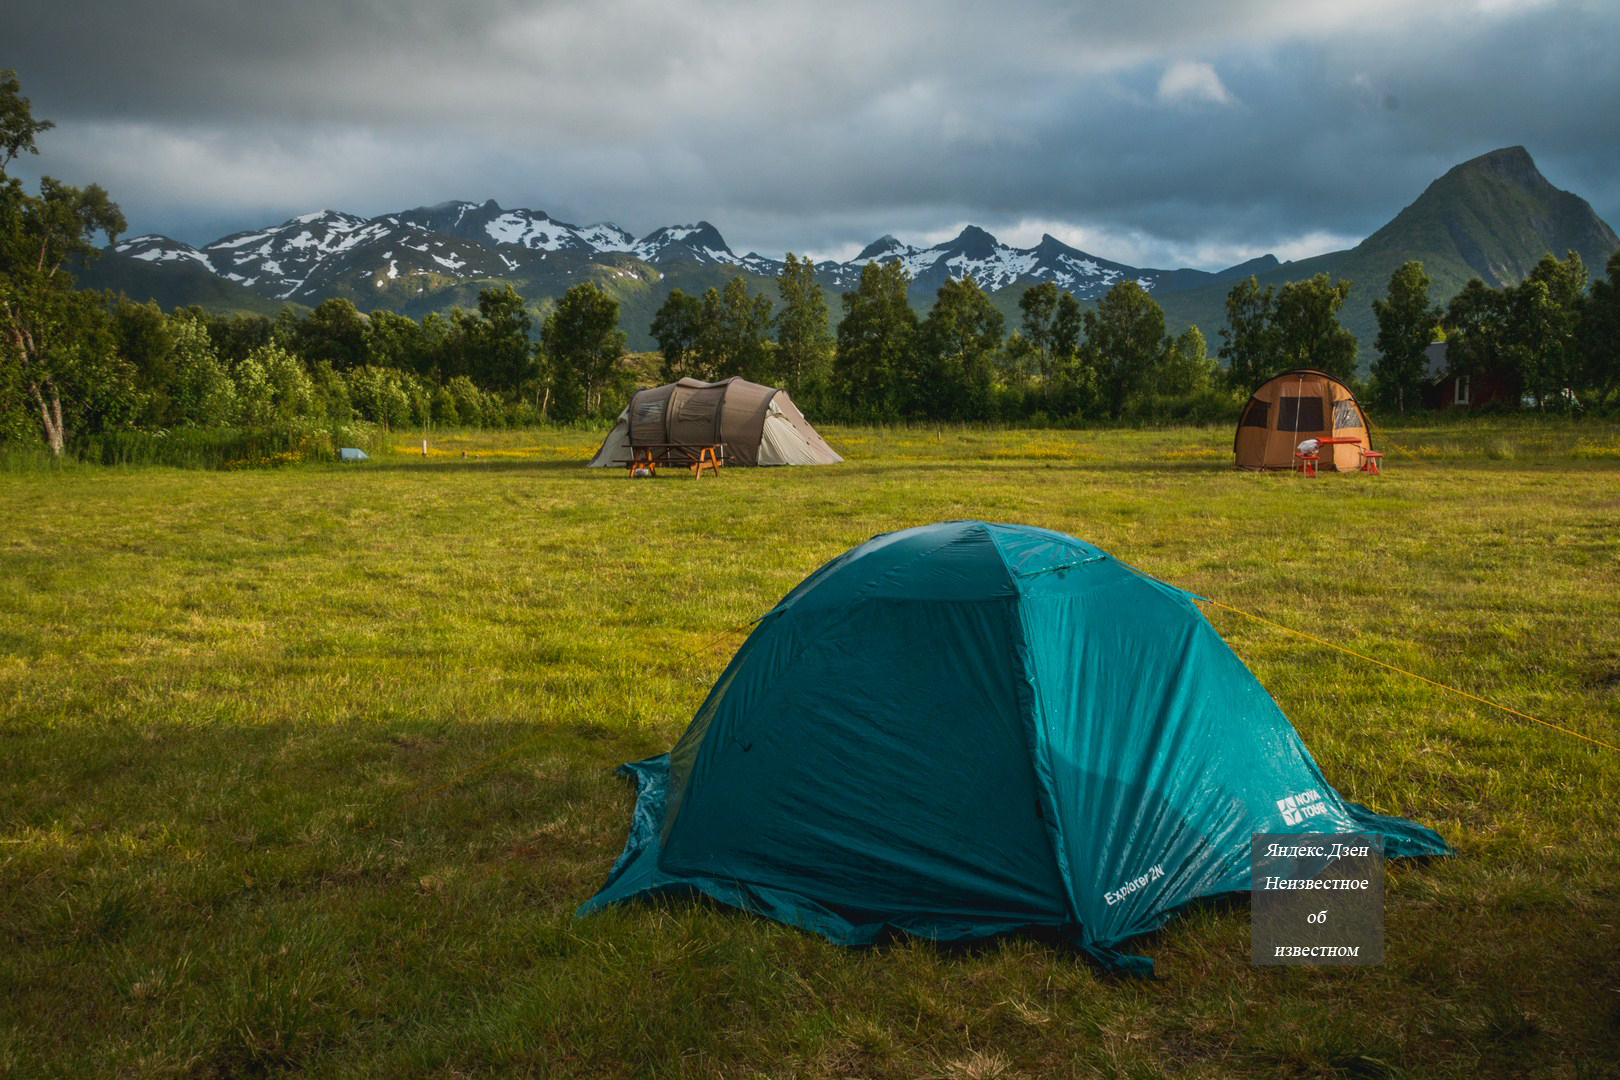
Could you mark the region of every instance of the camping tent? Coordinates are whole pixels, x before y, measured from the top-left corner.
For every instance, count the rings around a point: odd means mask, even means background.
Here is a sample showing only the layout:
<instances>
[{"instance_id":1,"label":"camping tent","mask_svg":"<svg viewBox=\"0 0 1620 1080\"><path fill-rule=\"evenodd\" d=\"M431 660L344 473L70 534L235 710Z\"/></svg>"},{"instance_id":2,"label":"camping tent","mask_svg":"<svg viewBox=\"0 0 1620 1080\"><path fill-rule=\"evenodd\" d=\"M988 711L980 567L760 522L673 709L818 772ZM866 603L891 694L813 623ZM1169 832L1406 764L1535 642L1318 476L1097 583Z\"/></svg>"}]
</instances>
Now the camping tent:
<instances>
[{"instance_id":1,"label":"camping tent","mask_svg":"<svg viewBox=\"0 0 1620 1080\"><path fill-rule=\"evenodd\" d=\"M1358 438L1362 445L1341 444L1320 447L1320 468L1350 472L1360 467L1359 449L1372 450L1367 419L1350 390L1341 381L1321 371L1297 369L1274 376L1255 389L1242 413L1233 444L1237 468L1249 470L1285 469L1293 467L1295 447L1306 439L1330 437Z\"/></svg>"},{"instance_id":2,"label":"camping tent","mask_svg":"<svg viewBox=\"0 0 1620 1080\"><path fill-rule=\"evenodd\" d=\"M625 465L631 458L631 445L655 443L724 444L726 465L808 465L840 463L843 459L823 441L784 391L733 377L713 384L685 378L673 383L636 392L589 466Z\"/></svg>"},{"instance_id":3,"label":"camping tent","mask_svg":"<svg viewBox=\"0 0 1620 1080\"><path fill-rule=\"evenodd\" d=\"M894 929L945 941L1037 928L1062 934L1102 962L1142 971L1151 964L1115 950L1196 898L1247 889L1252 832L1380 832L1388 855L1439 854L1449 849L1433 831L1347 802L1331 788L1282 712L1196 609L1191 595L1138 573L1087 543L1039 528L961 520L877 536L818 569L760 619L670 753L622 767L640 786L626 848L582 914L645 892L694 891L847 944L871 943Z\"/></svg>"}]
</instances>

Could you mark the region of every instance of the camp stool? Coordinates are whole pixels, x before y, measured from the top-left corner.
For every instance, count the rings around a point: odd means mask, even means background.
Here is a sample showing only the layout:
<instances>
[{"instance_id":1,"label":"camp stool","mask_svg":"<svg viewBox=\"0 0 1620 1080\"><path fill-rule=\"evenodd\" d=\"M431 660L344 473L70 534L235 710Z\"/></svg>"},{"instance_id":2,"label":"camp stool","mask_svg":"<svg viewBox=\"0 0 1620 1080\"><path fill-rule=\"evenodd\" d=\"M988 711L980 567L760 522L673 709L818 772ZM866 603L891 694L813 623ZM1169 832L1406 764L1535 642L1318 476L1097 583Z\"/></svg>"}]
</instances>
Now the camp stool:
<instances>
[{"instance_id":1,"label":"camp stool","mask_svg":"<svg viewBox=\"0 0 1620 1080\"><path fill-rule=\"evenodd\" d=\"M1384 455L1380 452L1375 452L1368 450L1362 450L1359 470L1373 475L1381 476L1381 460Z\"/></svg>"},{"instance_id":2,"label":"camp stool","mask_svg":"<svg viewBox=\"0 0 1620 1080\"><path fill-rule=\"evenodd\" d=\"M1319 460L1319 455L1314 453L1310 454L1301 454L1295 451L1295 471L1300 472L1307 478L1317 478L1317 464Z\"/></svg>"}]
</instances>

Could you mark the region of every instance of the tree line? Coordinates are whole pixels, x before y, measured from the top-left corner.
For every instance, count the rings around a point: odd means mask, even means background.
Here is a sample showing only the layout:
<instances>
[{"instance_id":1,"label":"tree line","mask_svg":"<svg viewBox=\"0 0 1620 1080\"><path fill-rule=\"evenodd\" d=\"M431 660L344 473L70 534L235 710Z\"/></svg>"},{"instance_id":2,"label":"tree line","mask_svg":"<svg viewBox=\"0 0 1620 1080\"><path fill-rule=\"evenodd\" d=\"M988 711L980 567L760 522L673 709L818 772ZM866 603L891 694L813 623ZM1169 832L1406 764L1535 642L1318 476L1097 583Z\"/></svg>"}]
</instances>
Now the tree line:
<instances>
[{"instance_id":1,"label":"tree line","mask_svg":"<svg viewBox=\"0 0 1620 1080\"><path fill-rule=\"evenodd\" d=\"M1386 298L1373 304L1379 320L1378 359L1371 367L1376 401L1405 410L1416 404L1424 375L1423 349L1430 340L1445 340L1448 373L1461 376L1492 375L1513 404L1527 404L1538 410L1568 412L1585 408L1614 409L1620 398L1620 251L1608 258L1605 278L1589 282L1588 270L1579 254L1570 250L1562 260L1545 254L1523 282L1493 289L1474 277L1443 308L1429 304L1427 289L1429 282L1419 263L1407 262L1392 276Z\"/></svg>"},{"instance_id":2,"label":"tree line","mask_svg":"<svg viewBox=\"0 0 1620 1080\"><path fill-rule=\"evenodd\" d=\"M659 346L663 378L693 377L710 380L732 374L781 386L818 417L855 422L1033 420L1097 417L1118 419L1134 411L1194 408L1217 390L1217 370L1196 327L1175 338L1166 335L1163 310L1136 281L1121 282L1091 310L1049 281L1028 288L1019 300L1019 325L1008 334L1005 316L971 277L945 282L927 313L920 316L910 301L911 278L899 263L867 263L855 289L840 296L841 316L835 333L823 290L814 280L815 262L788 254L784 272L776 279L777 305L767 295L753 294L741 276L699 298L673 291L654 317L650 331Z\"/></svg>"},{"instance_id":3,"label":"tree line","mask_svg":"<svg viewBox=\"0 0 1620 1080\"><path fill-rule=\"evenodd\" d=\"M1050 282L1033 285L1020 296L1015 327L972 278L947 281L924 314L911 304L912 280L899 263L868 263L854 289L842 295L836 331L813 261L790 254L771 294L754 292L741 275L696 297L673 290L651 320L656 370L629 364L617 301L593 282L573 286L538 318L510 286L482 290L476 308L416 319L331 298L305 313L285 308L277 317L212 315L196 307L172 311L74 287L70 268L123 231L123 215L98 185L77 189L46 177L33 195L5 170L51 123L35 120L12 72L0 72L0 443L43 445L59 456L71 442L107 432L335 425L361 421L395 429L431 425L485 427L606 419L617 414L641 377L743 378L785 387L812 416L833 422L998 421L1053 423L1230 419L1239 396L1281 369L1316 367L1355 385L1358 343L1337 319L1352 286L1325 274L1273 288L1248 277L1229 290L1216 358L1196 326L1171 336L1161 307L1139 282L1122 279L1090 307ZM1415 261L1398 269L1373 307L1380 327L1368 390L1375 403L1407 412L1420 404L1429 342L1444 338L1453 374L1490 373L1541 408L1613 407L1620 392L1620 299L1615 291L1620 252L1590 289L1578 254L1547 256L1520 285L1492 290L1476 278L1443 308L1429 301L1429 278Z\"/></svg>"}]
</instances>

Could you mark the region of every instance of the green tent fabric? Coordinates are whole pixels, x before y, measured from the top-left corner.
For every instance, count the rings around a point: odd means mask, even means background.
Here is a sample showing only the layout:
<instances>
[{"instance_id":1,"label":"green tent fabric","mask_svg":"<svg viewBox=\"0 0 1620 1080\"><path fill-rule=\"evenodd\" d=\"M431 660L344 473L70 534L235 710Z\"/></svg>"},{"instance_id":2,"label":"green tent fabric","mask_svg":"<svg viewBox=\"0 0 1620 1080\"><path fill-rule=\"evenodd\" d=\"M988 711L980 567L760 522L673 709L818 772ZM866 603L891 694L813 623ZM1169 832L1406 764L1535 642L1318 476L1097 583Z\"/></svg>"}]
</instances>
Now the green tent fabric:
<instances>
[{"instance_id":1,"label":"green tent fabric","mask_svg":"<svg viewBox=\"0 0 1620 1080\"><path fill-rule=\"evenodd\" d=\"M639 784L628 842L602 889L580 909L581 915L646 892L693 891L852 946L900 932L948 942L1024 930L1061 934L1105 965L1150 973L1151 962L1119 952L1121 943L1156 928L1194 899L1248 889L1251 833L1365 831L1382 834L1388 856L1449 854L1447 844L1428 828L1351 803L1334 792L1277 705L1196 609L1192 595L1141 574L1073 537L1033 527L962 520L877 536L820 568L760 619L670 753L621 767Z\"/></svg>"}]
</instances>

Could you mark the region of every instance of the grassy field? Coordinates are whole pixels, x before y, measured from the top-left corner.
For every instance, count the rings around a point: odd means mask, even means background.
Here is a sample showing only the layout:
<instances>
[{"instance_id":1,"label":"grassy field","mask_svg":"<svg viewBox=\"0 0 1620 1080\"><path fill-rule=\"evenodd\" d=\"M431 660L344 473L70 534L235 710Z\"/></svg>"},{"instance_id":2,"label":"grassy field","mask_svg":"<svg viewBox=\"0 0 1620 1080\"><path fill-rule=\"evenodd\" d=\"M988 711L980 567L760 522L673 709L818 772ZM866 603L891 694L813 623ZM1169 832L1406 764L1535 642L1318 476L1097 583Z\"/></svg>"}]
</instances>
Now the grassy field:
<instances>
[{"instance_id":1,"label":"grassy field","mask_svg":"<svg viewBox=\"0 0 1620 1080\"><path fill-rule=\"evenodd\" d=\"M1388 866L1386 964L1372 968L1250 966L1246 900L1206 904L1133 946L1158 962L1157 981L1104 977L1069 950L1016 937L965 950L909 942L856 951L720 907L665 900L574 920L622 847L632 793L611 767L669 747L754 619L822 562L878 532L961 517L1031 523L1072 533L1167 581L1617 745L1620 741L1620 427L1500 421L1389 431L1386 477L1236 474L1227 430L1083 432L827 429L847 465L640 481L578 466L595 448L589 434L521 433L411 441L367 464L227 472L81 467L0 478L0 1075L233 1076L292 1070L319 1076L502 1076L1615 1075L1620 1066L1620 755L1214 608L1209 617L1279 702L1341 793L1438 829L1458 857Z\"/></svg>"}]
</instances>

